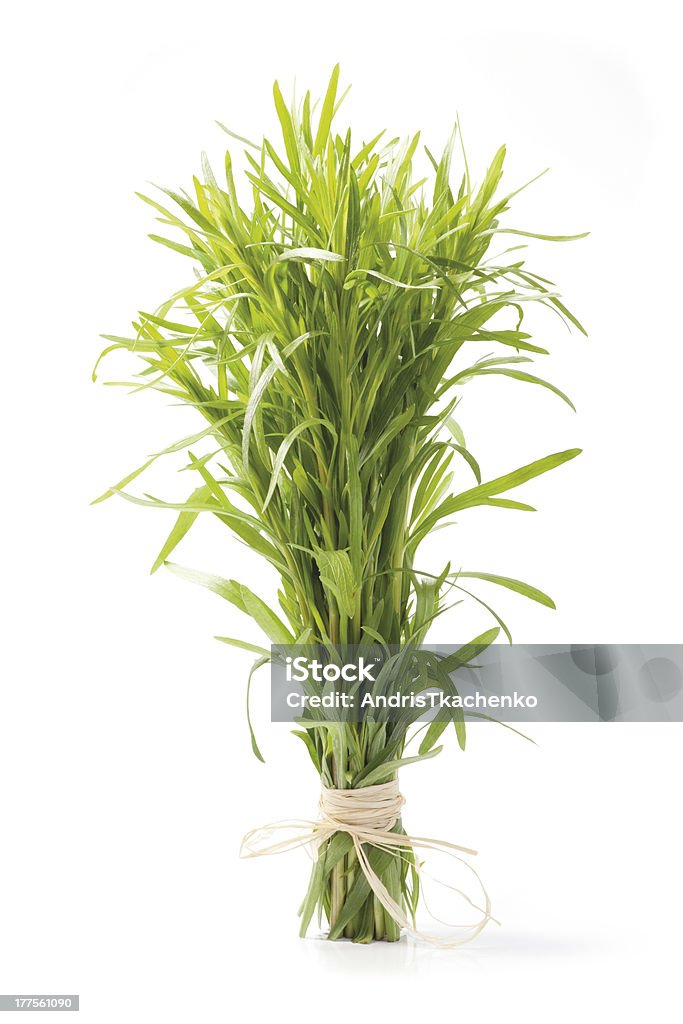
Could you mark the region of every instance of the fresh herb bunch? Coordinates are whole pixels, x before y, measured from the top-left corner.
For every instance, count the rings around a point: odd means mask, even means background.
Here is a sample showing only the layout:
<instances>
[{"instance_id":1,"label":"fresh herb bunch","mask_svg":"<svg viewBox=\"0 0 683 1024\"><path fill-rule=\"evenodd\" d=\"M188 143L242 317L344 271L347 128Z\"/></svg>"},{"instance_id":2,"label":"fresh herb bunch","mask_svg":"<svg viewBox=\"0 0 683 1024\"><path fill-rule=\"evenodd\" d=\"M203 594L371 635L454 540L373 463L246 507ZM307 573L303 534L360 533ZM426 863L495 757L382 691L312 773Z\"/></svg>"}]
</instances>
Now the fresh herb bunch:
<instances>
[{"instance_id":1,"label":"fresh herb bunch","mask_svg":"<svg viewBox=\"0 0 683 1024\"><path fill-rule=\"evenodd\" d=\"M153 389L195 408L207 426L166 451L186 451L197 486L182 505L128 494L124 489L153 459L108 491L144 505L178 510L177 521L154 563L211 589L253 619L273 644L420 644L454 592L472 596L470 579L497 584L553 608L552 600L534 587L506 577L445 567L435 574L418 571L419 544L454 513L477 506L527 510L530 506L501 495L578 455L577 449L551 454L486 483L453 415L464 385L477 376L498 375L548 388L571 405L567 396L524 366L546 352L521 328L527 304L541 304L583 331L548 281L527 270L516 246L494 259L487 258L493 237L503 233L563 241L499 226L515 192L498 198L506 148L499 148L479 188L472 185L465 158L456 192L451 185L451 165L458 132L455 128L439 161L424 149L434 169L432 193L411 171L420 138L385 141L383 131L360 146L331 127L339 104L337 66L316 116L309 94L288 108L276 83L273 91L283 144L243 142L250 203L240 200L229 151L220 185L206 159L192 194L167 191L172 209L144 195L165 226L180 231L183 239L151 236L195 263L195 279L153 313L140 313L130 338L108 336L105 353L125 348L143 364L134 389ZM403 764L434 756L445 721L429 726L415 755L403 754L412 733L407 723L320 724L303 721L299 732L324 786L348 789L388 781ZM302 934L316 909L330 920L330 938L397 940L399 931L358 872L348 835L339 832L320 849L302 912ZM275 568L281 580L280 614L242 583L170 565L168 558L202 512L212 514ZM414 913L419 886L412 856L372 849L369 857L393 898ZM498 624L472 641L474 651L509 630L486 604ZM259 654L251 673L270 659L270 650L222 637ZM199 457L189 449L208 438L211 450ZM457 369L453 362L464 348L472 355ZM458 741L464 747L464 720L455 721ZM253 750L261 757L250 723Z\"/></svg>"}]
</instances>

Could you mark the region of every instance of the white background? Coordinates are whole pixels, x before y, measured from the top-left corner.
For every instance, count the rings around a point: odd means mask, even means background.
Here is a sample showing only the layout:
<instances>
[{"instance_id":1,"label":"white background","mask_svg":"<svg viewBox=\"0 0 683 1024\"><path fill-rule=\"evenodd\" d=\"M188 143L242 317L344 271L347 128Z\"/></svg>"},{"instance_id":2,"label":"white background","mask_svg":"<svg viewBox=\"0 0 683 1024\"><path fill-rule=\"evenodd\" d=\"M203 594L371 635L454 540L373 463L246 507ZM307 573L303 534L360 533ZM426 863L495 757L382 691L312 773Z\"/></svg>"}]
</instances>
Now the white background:
<instances>
[{"instance_id":1,"label":"white background","mask_svg":"<svg viewBox=\"0 0 683 1024\"><path fill-rule=\"evenodd\" d=\"M272 131L271 80L321 90L336 59L353 87L344 114L367 137L375 126L401 134L418 128L439 148L459 112L474 169L480 172L501 141L509 145L508 185L519 184L549 164L554 171L520 199L509 224L548 232L592 231L587 240L563 247L534 243L532 265L556 281L590 330L590 340L568 335L556 321L538 321L539 335L554 347L545 372L575 397L578 416L547 394L491 378L469 387L460 418L487 477L564 447L584 446L582 458L518 492L539 514L469 511L432 551L468 568L517 575L553 592L555 614L510 595L498 600L520 642L680 642L680 208L679 44L669 4L311 4L121 3L32 3L5 13L2 62L2 527L3 633L0 702L0 992L80 992L85 1022L262 1020L303 1013L333 1022L354 1018L573 1021L579 1016L670 1020L680 996L680 725L536 728L537 748L496 727L473 727L466 756L454 750L402 774L408 828L479 847L479 866L502 922L460 953L439 952L407 942L370 948L297 939L296 911L309 868L303 853L245 863L236 857L242 831L277 817L312 813L317 784L300 743L267 721L266 678L257 688L256 713L266 766L250 755L243 711L246 657L211 641L215 632L259 638L230 605L148 568L171 523L162 514L115 501L90 509L89 499L187 430L184 415L150 398L90 384L100 331L123 332L137 308L149 309L187 279L184 261L145 239L155 221L133 194L150 180L174 187L188 184L204 148L219 160L224 138L214 118L249 136ZM178 561L239 579L271 597L275 581L241 546L207 522L187 539ZM188 483L168 466L153 478L156 492L181 497ZM467 639L470 617L455 610L434 639Z\"/></svg>"}]
</instances>

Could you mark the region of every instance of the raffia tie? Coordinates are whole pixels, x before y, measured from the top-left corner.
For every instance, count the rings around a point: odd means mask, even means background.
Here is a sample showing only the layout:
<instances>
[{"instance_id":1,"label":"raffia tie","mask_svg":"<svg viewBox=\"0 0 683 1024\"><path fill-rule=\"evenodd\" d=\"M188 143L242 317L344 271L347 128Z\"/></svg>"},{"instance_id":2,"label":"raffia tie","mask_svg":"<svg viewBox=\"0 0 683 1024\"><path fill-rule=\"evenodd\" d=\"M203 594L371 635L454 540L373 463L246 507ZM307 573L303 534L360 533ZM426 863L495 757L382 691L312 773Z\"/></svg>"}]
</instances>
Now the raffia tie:
<instances>
[{"instance_id":1,"label":"raffia tie","mask_svg":"<svg viewBox=\"0 0 683 1024\"><path fill-rule=\"evenodd\" d=\"M475 850L441 840L407 835L392 830L399 819L405 800L399 790L397 779L380 785L344 790L323 787L319 803L319 817L316 821L301 819L275 822L247 833L242 840L240 856L246 858L282 853L302 846L317 849L337 832L345 832L351 837L358 862L372 891L385 910L400 927L416 938L443 948L452 948L473 940L492 919L490 898L477 872L460 854L477 855ZM470 925L466 934L448 940L416 929L404 909L393 898L372 867L367 855L368 845L400 857L404 850L431 850L443 852L461 863L474 875L483 896L483 906L478 906L462 891L447 883L441 883L459 894L481 914L475 925ZM274 839L275 833L286 830L291 834L285 839ZM416 859L416 869L420 874L421 868Z\"/></svg>"}]
</instances>

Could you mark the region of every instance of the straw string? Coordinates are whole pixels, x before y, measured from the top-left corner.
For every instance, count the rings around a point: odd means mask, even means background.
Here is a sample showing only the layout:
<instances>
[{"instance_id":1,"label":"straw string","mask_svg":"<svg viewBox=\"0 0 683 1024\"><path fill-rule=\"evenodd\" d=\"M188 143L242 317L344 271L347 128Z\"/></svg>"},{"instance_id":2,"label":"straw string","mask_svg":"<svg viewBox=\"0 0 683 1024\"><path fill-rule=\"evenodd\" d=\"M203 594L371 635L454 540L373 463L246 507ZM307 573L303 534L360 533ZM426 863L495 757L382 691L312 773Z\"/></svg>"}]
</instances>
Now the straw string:
<instances>
[{"instance_id":1,"label":"straw string","mask_svg":"<svg viewBox=\"0 0 683 1024\"><path fill-rule=\"evenodd\" d=\"M405 800L399 790L398 779L383 784L355 789L322 788L319 803L319 816L317 820L298 819L275 822L248 832L242 840L240 856L248 858L282 853L303 846L309 846L316 850L337 832L345 832L351 837L358 862L372 891L384 909L401 928L418 939L442 948L452 948L473 940L492 919L490 898L477 872L461 855L475 856L477 851L447 841L410 835L392 831L400 817ZM367 846L372 846L400 856L403 850L430 850L443 852L464 865L475 877L483 898L483 906L477 906L467 895L448 883L442 883L462 896L481 914L476 924L468 927L467 935L446 939L416 929L404 908L395 901L373 868L367 855ZM277 834L283 831L291 833L285 838L278 839ZM416 870L420 873L421 869L416 857Z\"/></svg>"}]
</instances>

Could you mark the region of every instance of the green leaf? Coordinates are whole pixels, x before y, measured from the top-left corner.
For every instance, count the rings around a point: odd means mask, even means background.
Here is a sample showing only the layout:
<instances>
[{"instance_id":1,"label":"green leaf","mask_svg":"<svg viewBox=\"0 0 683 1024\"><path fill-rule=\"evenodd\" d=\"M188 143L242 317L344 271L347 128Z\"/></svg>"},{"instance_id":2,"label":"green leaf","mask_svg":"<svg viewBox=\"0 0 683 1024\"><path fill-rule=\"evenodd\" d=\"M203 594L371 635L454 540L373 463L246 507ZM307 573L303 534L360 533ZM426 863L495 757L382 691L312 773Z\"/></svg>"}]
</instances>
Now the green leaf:
<instances>
[{"instance_id":1,"label":"green leaf","mask_svg":"<svg viewBox=\"0 0 683 1024\"><path fill-rule=\"evenodd\" d=\"M451 511L467 508L479 503L479 498L488 498L514 488L567 462L581 454L581 449L570 449L535 461L513 472L509 473L457 495L452 500Z\"/></svg>"},{"instance_id":2,"label":"green leaf","mask_svg":"<svg viewBox=\"0 0 683 1024\"><path fill-rule=\"evenodd\" d=\"M587 237L591 232L584 232L572 235L552 235L526 231L509 228L494 228L496 234L504 234L504 233L548 241L575 241Z\"/></svg>"},{"instance_id":3,"label":"green leaf","mask_svg":"<svg viewBox=\"0 0 683 1024\"><path fill-rule=\"evenodd\" d=\"M368 269L358 269L347 276L344 286L344 288L348 290L353 287L358 278L364 276L369 276L398 288L408 290L433 290L435 286L433 282L418 284L407 283L396 279L381 272Z\"/></svg>"},{"instance_id":4,"label":"green leaf","mask_svg":"<svg viewBox=\"0 0 683 1024\"><path fill-rule=\"evenodd\" d=\"M546 594L537 588L518 580L494 574L474 572L461 572L455 575L457 579L468 578L472 578L495 584L515 592L552 609L556 608L552 599Z\"/></svg>"},{"instance_id":5,"label":"green leaf","mask_svg":"<svg viewBox=\"0 0 683 1024\"><path fill-rule=\"evenodd\" d=\"M278 450L274 463L268 490L263 504L262 511L266 509L269 504L274 493L289 450L296 439L303 431L317 425L324 425L336 440L336 432L330 422L323 418L310 418L303 421L293 428L282 442Z\"/></svg>"},{"instance_id":6,"label":"green leaf","mask_svg":"<svg viewBox=\"0 0 683 1024\"><path fill-rule=\"evenodd\" d=\"M290 164L291 171L298 170L299 162L298 141L291 116L283 99L278 83L274 82L273 93L276 109L281 126L285 148Z\"/></svg>"},{"instance_id":7,"label":"green leaf","mask_svg":"<svg viewBox=\"0 0 683 1024\"><path fill-rule=\"evenodd\" d=\"M282 367L284 371L284 362L298 347L304 341L310 336L310 332L305 332L284 348L279 364L275 361L271 362L261 374L252 389L245 408L242 444L242 458L245 469L248 468L249 458L249 445L253 423L260 404L268 387L276 374Z\"/></svg>"},{"instance_id":8,"label":"green leaf","mask_svg":"<svg viewBox=\"0 0 683 1024\"><path fill-rule=\"evenodd\" d=\"M259 748L251 720L250 703L251 687L254 674L261 667L270 661L270 655L258 658L253 664L248 675L246 695L246 714L252 750L256 757L264 764L265 760Z\"/></svg>"},{"instance_id":9,"label":"green leaf","mask_svg":"<svg viewBox=\"0 0 683 1024\"><path fill-rule=\"evenodd\" d=\"M440 669L449 674L458 668L466 665L480 654L497 639L500 632L499 627L494 627L479 635L474 639L440 661Z\"/></svg>"},{"instance_id":10,"label":"green leaf","mask_svg":"<svg viewBox=\"0 0 683 1024\"><path fill-rule=\"evenodd\" d=\"M294 643L294 637L279 618L265 602L241 583L240 588L241 597L246 611L255 621L274 644L287 645Z\"/></svg>"},{"instance_id":11,"label":"green leaf","mask_svg":"<svg viewBox=\"0 0 683 1024\"><path fill-rule=\"evenodd\" d=\"M215 636L214 639L231 646L258 654L263 657L270 657L270 652L264 648L247 642L242 640L221 636Z\"/></svg>"},{"instance_id":12,"label":"green leaf","mask_svg":"<svg viewBox=\"0 0 683 1024\"><path fill-rule=\"evenodd\" d=\"M306 747L312 762L318 773L320 774L321 770L321 765L319 755L310 732L303 730L292 730L292 734L300 738Z\"/></svg>"},{"instance_id":13,"label":"green leaf","mask_svg":"<svg viewBox=\"0 0 683 1024\"><path fill-rule=\"evenodd\" d=\"M166 561L166 567L176 575L185 580L205 587L233 604L254 620L273 643L285 645L294 643L294 637L268 605L247 587L231 579L226 579L199 571L186 568Z\"/></svg>"},{"instance_id":14,"label":"green leaf","mask_svg":"<svg viewBox=\"0 0 683 1024\"><path fill-rule=\"evenodd\" d=\"M380 765L364 776L357 783L358 787L363 788L368 786L381 784L391 778L400 768L432 758L438 755L443 748L440 746L432 749L425 753L396 759L392 759Z\"/></svg>"},{"instance_id":15,"label":"green leaf","mask_svg":"<svg viewBox=\"0 0 683 1024\"><path fill-rule=\"evenodd\" d=\"M329 262L345 262L345 257L337 253L328 250L311 247L299 247L286 250L275 258L274 264L290 260Z\"/></svg>"},{"instance_id":16,"label":"green leaf","mask_svg":"<svg viewBox=\"0 0 683 1024\"><path fill-rule=\"evenodd\" d=\"M435 720L430 723L420 744L419 749L419 754L423 755L429 752L433 747L447 727L449 723L446 718L441 720Z\"/></svg>"},{"instance_id":17,"label":"green leaf","mask_svg":"<svg viewBox=\"0 0 683 1024\"><path fill-rule=\"evenodd\" d=\"M320 117L312 152L314 157L322 153L329 134L331 122L334 114L340 67L338 63L333 70L323 103Z\"/></svg>"},{"instance_id":18,"label":"green leaf","mask_svg":"<svg viewBox=\"0 0 683 1024\"><path fill-rule=\"evenodd\" d=\"M348 552L344 550L330 551L315 547L314 552L322 586L334 595L341 612L349 618L353 618L358 585L354 578L353 570Z\"/></svg>"},{"instance_id":19,"label":"green leaf","mask_svg":"<svg viewBox=\"0 0 683 1024\"><path fill-rule=\"evenodd\" d=\"M567 395L554 385L544 379L528 373L506 367L487 367L474 371L471 376L480 376L496 374L506 376L521 381L538 385L551 391L561 398L574 412L576 410L574 405Z\"/></svg>"},{"instance_id":20,"label":"green leaf","mask_svg":"<svg viewBox=\"0 0 683 1024\"><path fill-rule=\"evenodd\" d=\"M236 133L227 127L220 121L216 121L216 123L226 134L235 139L256 150L260 150L260 147L256 144L243 136Z\"/></svg>"},{"instance_id":21,"label":"green leaf","mask_svg":"<svg viewBox=\"0 0 683 1024\"><path fill-rule=\"evenodd\" d=\"M151 574L155 573L173 551L188 532L196 520L199 512L181 512L177 518L173 528L162 547L150 570ZM189 502L195 502L204 503L208 501L211 495L211 490L207 485L203 485L190 494Z\"/></svg>"},{"instance_id":22,"label":"green leaf","mask_svg":"<svg viewBox=\"0 0 683 1024\"><path fill-rule=\"evenodd\" d=\"M155 460L155 455L149 459L141 466L129 474L120 481L91 502L92 505L102 502L120 491L145 471Z\"/></svg>"}]
</instances>

